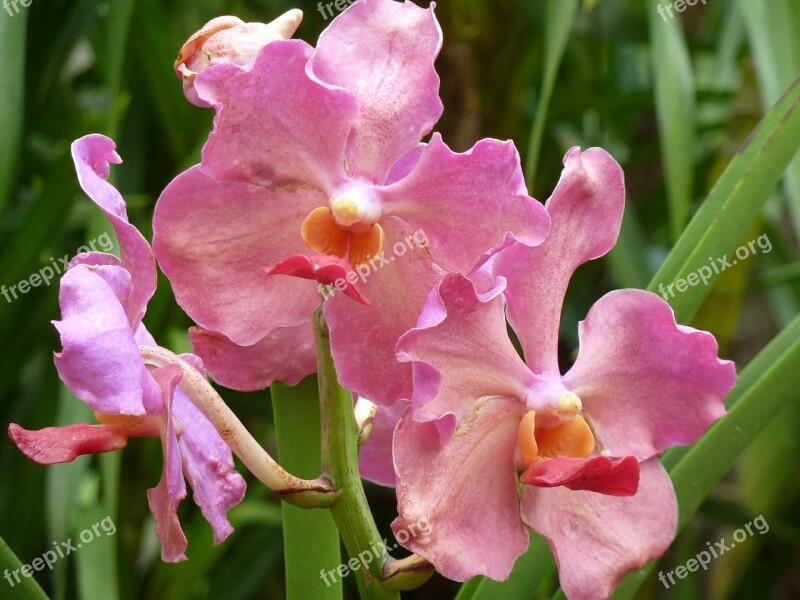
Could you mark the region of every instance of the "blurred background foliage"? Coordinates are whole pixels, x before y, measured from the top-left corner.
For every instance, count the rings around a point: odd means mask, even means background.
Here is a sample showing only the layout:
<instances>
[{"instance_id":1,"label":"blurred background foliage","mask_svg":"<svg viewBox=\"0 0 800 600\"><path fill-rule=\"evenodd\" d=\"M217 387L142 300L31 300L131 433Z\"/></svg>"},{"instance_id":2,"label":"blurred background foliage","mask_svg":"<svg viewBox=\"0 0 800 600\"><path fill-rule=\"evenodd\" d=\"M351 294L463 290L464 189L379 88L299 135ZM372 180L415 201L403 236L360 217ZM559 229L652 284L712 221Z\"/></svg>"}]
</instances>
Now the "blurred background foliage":
<instances>
[{"instance_id":1,"label":"blurred background foliage","mask_svg":"<svg viewBox=\"0 0 800 600\"><path fill-rule=\"evenodd\" d=\"M563 155L570 146L604 146L624 166L629 198L620 243L608 257L583 267L572 282L564 313L563 362L567 367L576 347L576 324L602 292L619 287L645 287L700 203L758 121L800 72L800 5L794 0L708 0L664 21L655 0L442 0L437 9L446 40L439 62L445 113L437 128L455 150L465 150L482 137L513 138L521 152L532 194L543 202L557 181ZM195 162L211 127L212 114L187 103L171 66L183 41L212 17L230 13L249 21L269 21L288 8L301 7L307 15L298 36L313 44L327 22L312 1L265 0L37 0L12 15L0 11L0 84L0 284L10 286L111 229L78 188L69 152L70 141L94 131L114 137L124 161L111 175L127 200L130 218L150 239L153 205L169 179ZM210 529L189 499L179 509L189 540L188 563L162 564L145 493L160 477L160 446L156 440L134 440L125 451L45 469L25 460L5 436L0 444L0 535L24 563L108 515L117 523L117 534L100 538L36 576L50 597L90 599L280 598L284 595L280 511L276 497L254 482L244 502L230 513L236 532L222 546L212 547ZM670 570L762 513L771 528L712 563L708 573L695 573L668 591L652 575L638 593L640 598L798 598L800 592L800 405L796 400L781 410L712 493L655 570ZM797 313L800 300L800 161L795 160L743 243L767 232L774 247L725 272L692 323L716 333L724 354L743 368ZM50 320L59 318L56 284L35 288L10 303L0 296L0 421L36 428L91 419L90 410L60 385L50 354L60 346ZM164 277L144 322L156 337L175 350L186 350L189 321L176 304ZM272 411L267 392L244 394L222 389L224 396L260 440L274 449ZM395 507L391 490L367 488L382 531L388 534ZM459 586L438 576L408 598L453 597ZM552 567L540 586L520 598L549 597L558 586ZM0 598L14 598L16 591L1 582Z\"/></svg>"}]
</instances>

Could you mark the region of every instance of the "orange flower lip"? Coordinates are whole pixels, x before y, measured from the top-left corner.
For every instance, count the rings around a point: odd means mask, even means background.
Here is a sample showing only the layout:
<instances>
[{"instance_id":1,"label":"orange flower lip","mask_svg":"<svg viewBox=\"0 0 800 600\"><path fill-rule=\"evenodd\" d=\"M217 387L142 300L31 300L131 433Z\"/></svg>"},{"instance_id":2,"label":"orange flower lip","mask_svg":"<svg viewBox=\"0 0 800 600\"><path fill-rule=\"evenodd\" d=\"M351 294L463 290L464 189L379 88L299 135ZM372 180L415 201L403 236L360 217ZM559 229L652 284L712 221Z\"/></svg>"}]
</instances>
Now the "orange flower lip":
<instances>
[{"instance_id":1,"label":"orange flower lip","mask_svg":"<svg viewBox=\"0 0 800 600\"><path fill-rule=\"evenodd\" d=\"M585 458L593 452L595 447L595 438L586 420L579 414L570 420L551 428L536 427L536 411L528 411L523 418L518 429L518 442L523 464L525 468L540 458L566 457L573 458Z\"/></svg>"}]
</instances>

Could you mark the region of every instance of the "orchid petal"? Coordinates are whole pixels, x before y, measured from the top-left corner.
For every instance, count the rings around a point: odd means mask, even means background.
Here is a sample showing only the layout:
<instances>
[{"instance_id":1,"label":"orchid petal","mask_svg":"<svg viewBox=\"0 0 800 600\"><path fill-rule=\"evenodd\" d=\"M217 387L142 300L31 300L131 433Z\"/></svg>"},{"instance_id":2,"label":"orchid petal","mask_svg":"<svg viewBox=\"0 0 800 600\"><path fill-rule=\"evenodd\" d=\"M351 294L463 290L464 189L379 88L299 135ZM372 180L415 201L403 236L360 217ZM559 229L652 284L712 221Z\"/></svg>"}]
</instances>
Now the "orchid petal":
<instances>
[{"instance_id":1,"label":"orchid petal","mask_svg":"<svg viewBox=\"0 0 800 600\"><path fill-rule=\"evenodd\" d=\"M371 433L368 438L361 446L359 450L359 469L362 477L377 484L385 486L394 486L396 481L393 459L392 443L394 432L399 420L410 403L401 400L389 407L379 407L373 420Z\"/></svg>"},{"instance_id":2,"label":"orchid petal","mask_svg":"<svg viewBox=\"0 0 800 600\"><path fill-rule=\"evenodd\" d=\"M350 281L357 279L357 274L349 263L344 259L322 254L311 256L297 255L287 258L266 271L268 275L284 275L313 280L323 285L336 285L344 287L343 291L346 295L367 306L371 304Z\"/></svg>"},{"instance_id":3,"label":"orchid petal","mask_svg":"<svg viewBox=\"0 0 800 600\"><path fill-rule=\"evenodd\" d=\"M536 461L524 472L520 479L523 483L547 488L561 486L574 490L585 490L617 496L631 496L637 493L639 481L639 464L633 456L614 458L603 456L595 456L588 458L579 458L557 457Z\"/></svg>"},{"instance_id":4,"label":"orchid petal","mask_svg":"<svg viewBox=\"0 0 800 600\"><path fill-rule=\"evenodd\" d=\"M81 455L102 453L120 450L126 446L128 438L122 430L113 426L104 425L78 424L61 427L50 427L35 431L27 430L12 422L8 429L9 436L26 457L41 465L47 465L70 462Z\"/></svg>"}]
</instances>

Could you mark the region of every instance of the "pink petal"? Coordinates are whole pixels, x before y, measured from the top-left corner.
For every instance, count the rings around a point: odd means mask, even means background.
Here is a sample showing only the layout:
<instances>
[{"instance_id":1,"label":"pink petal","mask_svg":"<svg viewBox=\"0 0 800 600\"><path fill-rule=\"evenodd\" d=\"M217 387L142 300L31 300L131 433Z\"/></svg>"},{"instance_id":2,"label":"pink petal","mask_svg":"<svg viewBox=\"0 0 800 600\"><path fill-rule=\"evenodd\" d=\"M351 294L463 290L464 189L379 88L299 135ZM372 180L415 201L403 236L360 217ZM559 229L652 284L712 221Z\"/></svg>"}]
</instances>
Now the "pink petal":
<instances>
[{"instance_id":1,"label":"pink petal","mask_svg":"<svg viewBox=\"0 0 800 600\"><path fill-rule=\"evenodd\" d=\"M62 310L62 321L53 321L60 334L63 350L55 354L54 361L60 377L71 391L95 410L110 414L143 415L160 405L160 392L141 359L136 341L123 307L124 301L132 294L129 272L120 267L110 266L91 267L80 265L70 269L61 280L60 303Z\"/></svg>"},{"instance_id":2,"label":"pink petal","mask_svg":"<svg viewBox=\"0 0 800 600\"><path fill-rule=\"evenodd\" d=\"M508 318L523 347L527 363L534 372L554 376L559 376L557 354L559 321L564 297L570 278L577 267L608 252L615 244L621 223L625 196L623 173L617 162L603 149L591 148L581 153L579 148L573 148L565 155L562 176L546 207L552 221L550 233L543 244L534 248L516 245L504 252L497 262L496 273L507 278Z\"/></svg>"},{"instance_id":3,"label":"pink petal","mask_svg":"<svg viewBox=\"0 0 800 600\"><path fill-rule=\"evenodd\" d=\"M434 420L449 414L456 416L459 422L469 417L474 405L481 397L500 396L519 399L520 407L524 407L528 386L533 383L533 376L517 353L507 334L502 281L488 294L479 297L472 282L461 275L447 276L432 292L420 317L418 327L403 335L396 347L400 361L413 363L414 383L413 404L415 420Z\"/></svg>"},{"instance_id":4,"label":"pink petal","mask_svg":"<svg viewBox=\"0 0 800 600\"><path fill-rule=\"evenodd\" d=\"M410 403L401 400L389 407L379 407L373 421L372 432L368 438L359 449L359 468L362 477L377 484L385 486L394 486L396 481L393 459L392 444L394 432L400 418Z\"/></svg>"},{"instance_id":5,"label":"pink petal","mask_svg":"<svg viewBox=\"0 0 800 600\"><path fill-rule=\"evenodd\" d=\"M519 497L514 454L517 442L517 431L524 407L516 401L498 398L487 398L474 406L473 417L459 428L448 443L441 442L434 424L414 422L407 412L395 431L394 445L399 517L391 524L395 534L420 522L429 524L427 535L411 536L403 546L429 560L439 573L452 580L463 581L479 574L500 580L507 578L517 557L524 552L529 543L529 535L519 516Z\"/></svg>"},{"instance_id":6,"label":"pink petal","mask_svg":"<svg viewBox=\"0 0 800 600\"><path fill-rule=\"evenodd\" d=\"M187 559L185 552L188 542L182 530L177 514L178 505L186 495L186 488L182 473L181 454L172 416L172 402L174 391L182 376L181 368L176 365L169 365L152 371L154 379L157 381L163 395L164 405L162 416L162 449L164 458L162 476L157 486L148 490L147 494L150 509L156 520L156 533L162 543L162 560L166 562L179 562Z\"/></svg>"},{"instance_id":7,"label":"pink petal","mask_svg":"<svg viewBox=\"0 0 800 600\"><path fill-rule=\"evenodd\" d=\"M466 273L482 263L487 257L512 243L515 239L530 247L541 243L547 233L549 220L542 206L527 195L521 170L519 156L513 143L487 139L480 141L468 152L461 154L452 152L444 143L439 134L435 134L408 177L380 190L385 215L392 215L404 220L412 230L423 230L430 241L428 249L435 260L447 270Z\"/></svg>"},{"instance_id":8,"label":"pink petal","mask_svg":"<svg viewBox=\"0 0 800 600\"><path fill-rule=\"evenodd\" d=\"M585 490L617 496L631 496L637 493L639 481L639 464L633 456L613 458L602 455L589 458L578 458L558 457L536 461L524 472L520 479L523 483L546 488L564 486L572 490Z\"/></svg>"},{"instance_id":9,"label":"pink petal","mask_svg":"<svg viewBox=\"0 0 800 600\"><path fill-rule=\"evenodd\" d=\"M226 387L242 391L254 391L264 389L276 381L280 381L290 386L296 385L301 380L316 371L316 360L313 329L310 320L294 327L273 329L267 336L250 346L239 346L221 334L197 328L190 329L190 338L194 352L200 356L214 380Z\"/></svg>"},{"instance_id":10,"label":"pink petal","mask_svg":"<svg viewBox=\"0 0 800 600\"><path fill-rule=\"evenodd\" d=\"M735 383L735 367L732 362L719 360L716 339L709 333L678 325L668 304L655 294L638 290L621 290L609 293L596 303L579 327L580 349L576 363L564 378L565 385L579 396L601 442L615 455L631 454L642 460L653 456L674 445L692 443L700 437L713 422L725 414L724 400Z\"/></svg>"},{"instance_id":11,"label":"pink petal","mask_svg":"<svg viewBox=\"0 0 800 600\"><path fill-rule=\"evenodd\" d=\"M265 271L269 275L284 275L313 280L323 285L338 285L338 289L343 289L343 293L364 305L368 306L372 305L359 291L354 282L358 282L358 275L352 267L346 260L323 254L319 254L312 256L296 255L286 259Z\"/></svg>"},{"instance_id":12,"label":"pink petal","mask_svg":"<svg viewBox=\"0 0 800 600\"><path fill-rule=\"evenodd\" d=\"M301 224L309 212L325 201L318 193L304 188L289 187L268 189L239 182L214 180L195 167L177 177L163 192L156 206L154 217L154 248L162 269L170 280L178 302L194 321L205 329L222 333L239 345L253 345L278 327L294 327L308 320L321 301L316 285L303 280L267 276L264 269L289 256L309 252L300 235Z\"/></svg>"},{"instance_id":13,"label":"pink petal","mask_svg":"<svg viewBox=\"0 0 800 600\"><path fill-rule=\"evenodd\" d=\"M413 148L423 136L430 132L442 113L443 107L438 95L440 81L433 65L442 45L442 33L432 9L423 9L410 2L399 3L386 0L370 0L356 3L335 20L321 35L309 67L318 78L325 82L349 90L358 101L358 114L347 150L348 171L377 183L383 183L394 161Z\"/></svg>"},{"instance_id":14,"label":"pink petal","mask_svg":"<svg viewBox=\"0 0 800 600\"><path fill-rule=\"evenodd\" d=\"M402 256L394 256L390 264L381 267L370 274L363 287L365 295L372 300L373 306L369 307L356 303L340 294L334 294L323 305L324 315L330 328L332 353L340 380L343 386L381 406L390 406L400 399L411 398L411 365L398 363L395 354L395 346L400 336L414 326L428 294L441 275L424 248L414 247ZM396 220L389 218L381 222L386 238L386 247L407 235L407 230Z\"/></svg>"},{"instance_id":15,"label":"pink petal","mask_svg":"<svg viewBox=\"0 0 800 600\"><path fill-rule=\"evenodd\" d=\"M183 470L192 488L192 499L201 509L203 515L210 524L214 532L214 543L219 544L234 530L227 517L228 511L243 500L246 489L245 481L235 468L231 450L213 426L192 403L180 388L176 388L174 394L173 413L184 429L179 441Z\"/></svg>"},{"instance_id":16,"label":"pink petal","mask_svg":"<svg viewBox=\"0 0 800 600\"><path fill-rule=\"evenodd\" d=\"M107 137L96 134L83 137L72 143L72 154L80 184L85 193L98 205L113 226L119 241L122 264L131 274L133 289L126 311L132 326L142 319L149 299L153 296L156 285L156 272L155 261L150 246L137 228L129 223L124 200L118 191L106 180L109 175L109 163L118 164L122 162L115 150L115 143Z\"/></svg>"},{"instance_id":17,"label":"pink petal","mask_svg":"<svg viewBox=\"0 0 800 600\"><path fill-rule=\"evenodd\" d=\"M674 538L677 520L677 501L669 477L658 459L651 459L641 464L641 477L639 490L635 496L621 497L586 491L573 491L563 487L548 489L530 486L525 486L522 512L524 521L547 539L558 564L560 584L569 600L599 600L609 597L620 580L628 573L663 554Z\"/></svg>"},{"instance_id":18,"label":"pink petal","mask_svg":"<svg viewBox=\"0 0 800 600\"><path fill-rule=\"evenodd\" d=\"M312 53L311 47L299 40L274 41L263 49L254 63L248 66L221 65L197 75L195 87L202 100L215 102L216 109L215 128L203 150L202 170L217 181L234 180L266 187L283 184L308 185L327 193L346 180L344 165L345 145L357 112L356 101L349 92L320 83L306 73L306 64Z\"/></svg>"},{"instance_id":19,"label":"pink petal","mask_svg":"<svg viewBox=\"0 0 800 600\"><path fill-rule=\"evenodd\" d=\"M12 422L8 429L9 436L26 457L42 465L47 465L71 462L80 455L93 454L115 451L124 448L127 443L127 436L117 427L105 425L78 424L62 427L51 427L35 431L27 430Z\"/></svg>"}]
</instances>

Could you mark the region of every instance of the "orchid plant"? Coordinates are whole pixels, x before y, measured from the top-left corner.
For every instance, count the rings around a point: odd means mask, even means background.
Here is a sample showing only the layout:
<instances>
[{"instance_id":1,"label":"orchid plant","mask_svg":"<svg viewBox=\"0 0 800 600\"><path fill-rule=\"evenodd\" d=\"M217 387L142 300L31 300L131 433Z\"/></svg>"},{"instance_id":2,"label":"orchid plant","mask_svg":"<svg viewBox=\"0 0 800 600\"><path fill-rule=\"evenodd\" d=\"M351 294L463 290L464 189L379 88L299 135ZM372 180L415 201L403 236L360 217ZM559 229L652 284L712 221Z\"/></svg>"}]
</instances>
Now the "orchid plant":
<instances>
[{"instance_id":1,"label":"orchid plant","mask_svg":"<svg viewBox=\"0 0 800 600\"><path fill-rule=\"evenodd\" d=\"M121 450L132 437L159 437L163 450L163 477L147 494L165 562L185 561L187 542L176 513L188 481L218 544L232 532L227 512L244 498L245 481L234 467L233 453L258 480L295 506L330 509L345 543L362 598L389 598L422 584L434 571L459 582L480 575L503 581L530 544L530 529L547 540L558 565L561 586L570 599L607 598L625 575L664 553L675 537L678 512L675 491L658 456L670 446L692 444L726 411L723 403L737 379L733 362L720 359L713 335L678 323L668 303L645 290L617 290L599 298L579 326L580 349L572 366L559 363L561 308L574 271L613 248L620 230L625 199L624 172L604 149L568 150L561 179L545 206L529 196L514 143L485 138L464 154L453 152L433 129L443 112L435 61L444 41L434 12L407 1L361 0L345 10L321 35L316 48L292 37L303 15L293 10L269 24L245 23L231 16L214 19L185 43L175 67L189 102L214 110L214 126L198 164L178 175L162 192L155 209L152 247L127 219L124 199L106 178L120 159L110 138L92 134L72 144L80 186L109 220L120 240L120 257L97 252L76 257L61 281L56 370L68 388L95 411L97 422L31 431L12 423L8 432L21 451L41 465L72 461L78 455ZM296 383L315 372L319 381L322 472L310 481L290 474L257 442L206 379L243 392ZM196 324L189 333L194 353L177 355L155 341L142 322L156 285L156 261L171 283L177 302ZM411 556L391 558L368 507L361 477L397 489L397 517L391 528ZM421 521L430 524L422 533L401 536Z\"/></svg>"}]
</instances>

